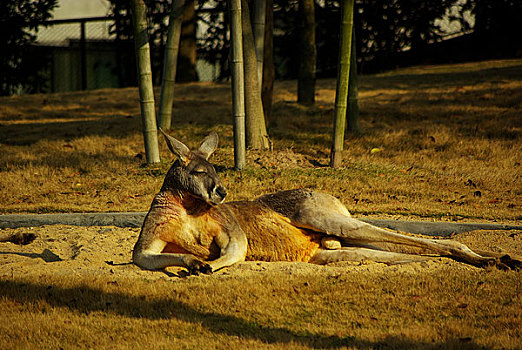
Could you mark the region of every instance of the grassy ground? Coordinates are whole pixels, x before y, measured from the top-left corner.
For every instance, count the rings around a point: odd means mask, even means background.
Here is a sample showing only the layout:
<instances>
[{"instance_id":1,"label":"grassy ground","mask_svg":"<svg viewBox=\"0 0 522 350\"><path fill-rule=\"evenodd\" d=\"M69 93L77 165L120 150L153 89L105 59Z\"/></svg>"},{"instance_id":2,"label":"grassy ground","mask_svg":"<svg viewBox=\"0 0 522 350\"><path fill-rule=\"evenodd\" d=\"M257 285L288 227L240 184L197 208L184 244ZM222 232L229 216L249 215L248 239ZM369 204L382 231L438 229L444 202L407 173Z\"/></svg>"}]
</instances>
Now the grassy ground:
<instances>
[{"instance_id":1,"label":"grassy ground","mask_svg":"<svg viewBox=\"0 0 522 350\"><path fill-rule=\"evenodd\" d=\"M112 348L263 349L345 348L350 349L520 349L522 342L522 272L475 268L444 258L422 263L396 266L340 263L322 267L309 264L245 262L208 276L180 278L182 270L171 268L164 272L143 271L130 263L130 255L139 230L110 227L75 227L59 225L3 231L38 234L38 238L31 245L0 244L0 349ZM318 81L317 105L308 109L295 103L295 82L278 82L269 132L275 148L272 152L248 152L248 170L233 172L232 128L229 85L201 83L177 86L175 101L175 126L171 133L194 148L211 129L219 132L222 146L212 158L230 193L230 200L248 198L276 190L307 186L337 195L354 214L430 220L487 221L519 223L521 202L522 60L411 68L360 79L361 135L347 136L344 168L333 170L327 167L331 133L335 81ZM162 165L145 167L136 89L122 89L0 98L0 212L5 213L93 211L146 211L172 160L162 143ZM522 255L522 231L479 231L455 237L473 248Z\"/></svg>"},{"instance_id":2,"label":"grassy ground","mask_svg":"<svg viewBox=\"0 0 522 350\"><path fill-rule=\"evenodd\" d=\"M295 82L277 82L275 89L275 102L269 130L274 146L273 152L249 152L248 169L242 172L232 171L233 160L230 89L228 84L197 83L177 86L174 104L174 127L171 133L191 146L195 146L212 129L221 136L221 147L213 158L230 193L230 200L243 199L273 191L298 187L309 187L337 195L354 214L390 215L454 220L471 219L514 221L520 219L521 173L521 142L522 60L514 60L404 69L384 75L362 77L360 85L361 135L346 137L343 169L333 170L327 167L331 137L335 81L321 80L317 85L317 105L309 109L295 104ZM120 89L0 98L0 211L4 213L94 211L146 211L172 159L162 142L162 164L154 168L144 167L137 89Z\"/></svg>"}]
</instances>

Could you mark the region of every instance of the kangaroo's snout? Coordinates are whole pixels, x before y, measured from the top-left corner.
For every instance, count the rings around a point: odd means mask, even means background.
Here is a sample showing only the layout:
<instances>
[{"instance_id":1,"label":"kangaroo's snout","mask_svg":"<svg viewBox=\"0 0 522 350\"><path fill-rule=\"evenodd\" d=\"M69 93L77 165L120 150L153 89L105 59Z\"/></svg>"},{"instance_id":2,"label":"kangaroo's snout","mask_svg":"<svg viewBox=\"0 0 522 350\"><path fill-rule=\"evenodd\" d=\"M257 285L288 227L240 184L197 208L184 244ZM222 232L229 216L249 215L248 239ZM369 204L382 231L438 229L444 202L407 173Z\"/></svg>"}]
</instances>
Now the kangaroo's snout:
<instances>
[{"instance_id":1,"label":"kangaroo's snout","mask_svg":"<svg viewBox=\"0 0 522 350\"><path fill-rule=\"evenodd\" d=\"M224 200L227 195L227 191L226 191L225 187L221 186L219 186L215 188L215 192L221 199L221 203Z\"/></svg>"},{"instance_id":2,"label":"kangaroo's snout","mask_svg":"<svg viewBox=\"0 0 522 350\"><path fill-rule=\"evenodd\" d=\"M210 194L209 199L206 201L208 202L215 205L223 203L224 200L227 194L226 188L221 185L219 185L215 187L214 188Z\"/></svg>"}]
</instances>

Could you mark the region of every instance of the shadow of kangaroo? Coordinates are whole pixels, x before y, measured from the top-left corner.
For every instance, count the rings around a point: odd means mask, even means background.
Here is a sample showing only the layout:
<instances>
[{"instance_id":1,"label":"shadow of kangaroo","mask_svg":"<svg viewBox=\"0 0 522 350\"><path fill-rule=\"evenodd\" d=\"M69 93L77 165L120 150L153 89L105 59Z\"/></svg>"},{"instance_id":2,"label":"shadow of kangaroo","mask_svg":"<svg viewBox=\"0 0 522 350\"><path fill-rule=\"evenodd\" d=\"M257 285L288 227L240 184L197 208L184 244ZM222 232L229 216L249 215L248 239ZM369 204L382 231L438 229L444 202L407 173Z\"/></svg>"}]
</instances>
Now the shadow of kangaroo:
<instances>
[{"instance_id":1,"label":"shadow of kangaroo","mask_svg":"<svg viewBox=\"0 0 522 350\"><path fill-rule=\"evenodd\" d=\"M479 267L495 265L501 268L511 268L520 267L521 261L505 255L485 252L474 252L462 243L447 239L431 239L404 235L382 229L352 218L344 205L336 198L330 195L305 189L288 190L262 196L251 201L224 202L227 192L208 159L218 146L218 136L214 132L205 138L198 150L192 151L181 142L161 131L171 152L178 158L169 170L160 191L155 197L145 219L137 242L133 251L133 263L144 269L155 270L173 266L186 267L191 274L209 273L245 260L280 261L299 261L320 264L342 261L372 261L392 264L423 261L433 256L447 256Z\"/></svg>"}]
</instances>

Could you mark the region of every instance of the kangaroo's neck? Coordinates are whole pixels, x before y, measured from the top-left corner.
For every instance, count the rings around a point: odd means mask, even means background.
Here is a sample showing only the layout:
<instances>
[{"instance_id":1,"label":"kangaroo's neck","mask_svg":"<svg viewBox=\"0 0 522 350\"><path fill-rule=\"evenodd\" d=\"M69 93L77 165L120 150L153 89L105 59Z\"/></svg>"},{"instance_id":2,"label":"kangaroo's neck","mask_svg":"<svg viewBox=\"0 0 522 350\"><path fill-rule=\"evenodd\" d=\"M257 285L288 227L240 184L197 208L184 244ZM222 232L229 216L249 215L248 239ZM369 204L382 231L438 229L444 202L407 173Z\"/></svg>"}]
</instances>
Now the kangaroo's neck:
<instances>
[{"instance_id":1,"label":"kangaroo's neck","mask_svg":"<svg viewBox=\"0 0 522 350\"><path fill-rule=\"evenodd\" d=\"M154 200L154 206L159 207L167 207L173 209L181 210L185 211L189 215L197 216L202 215L209 211L213 207L201 199L195 197L187 191L176 190L172 189L167 190L163 190L157 194Z\"/></svg>"}]
</instances>

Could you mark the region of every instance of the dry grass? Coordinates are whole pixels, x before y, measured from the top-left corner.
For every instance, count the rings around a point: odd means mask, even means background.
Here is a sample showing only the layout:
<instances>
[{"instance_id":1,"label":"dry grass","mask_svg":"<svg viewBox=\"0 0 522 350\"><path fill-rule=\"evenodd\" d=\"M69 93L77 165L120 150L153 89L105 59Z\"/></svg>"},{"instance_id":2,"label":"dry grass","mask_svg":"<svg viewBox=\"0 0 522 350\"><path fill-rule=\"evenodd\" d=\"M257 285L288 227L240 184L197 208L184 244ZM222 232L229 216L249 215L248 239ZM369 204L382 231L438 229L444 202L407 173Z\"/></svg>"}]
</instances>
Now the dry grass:
<instances>
[{"instance_id":1,"label":"dry grass","mask_svg":"<svg viewBox=\"0 0 522 350\"><path fill-rule=\"evenodd\" d=\"M372 273L362 271L351 273L309 271L295 276L291 271L277 271L244 277L191 279L177 282L123 280L106 276L83 279L53 279L35 282L19 281L2 281L2 325L0 329L2 349L101 348L181 348L188 349L281 348L438 349L517 348L520 344L520 280L517 275L507 279L504 273L472 272L443 267L427 275L389 271Z\"/></svg>"},{"instance_id":2,"label":"dry grass","mask_svg":"<svg viewBox=\"0 0 522 350\"><path fill-rule=\"evenodd\" d=\"M362 135L347 135L344 168L337 170L327 168L331 135L335 81L329 80L318 81L317 106L307 109L295 103L295 82L277 82L274 109L269 131L275 151L266 153L250 152L248 158L249 169L239 173L233 171L232 127L230 121L230 90L228 84L201 83L181 85L176 88L173 134L193 147L212 129L221 135L221 147L213 159L219 166L232 200L247 198L272 191L297 187L310 187L337 195L355 214L394 215L412 217L432 217L445 220L476 219L511 221L520 219L521 192L520 163L522 156L521 142L522 60L514 60L404 69L384 75L361 77L360 99ZM136 89L121 89L57 94L20 96L0 99L0 212L146 211L172 159L162 143L162 164L154 168L143 167L143 149ZM371 153L377 147L381 152Z\"/></svg>"}]
</instances>

